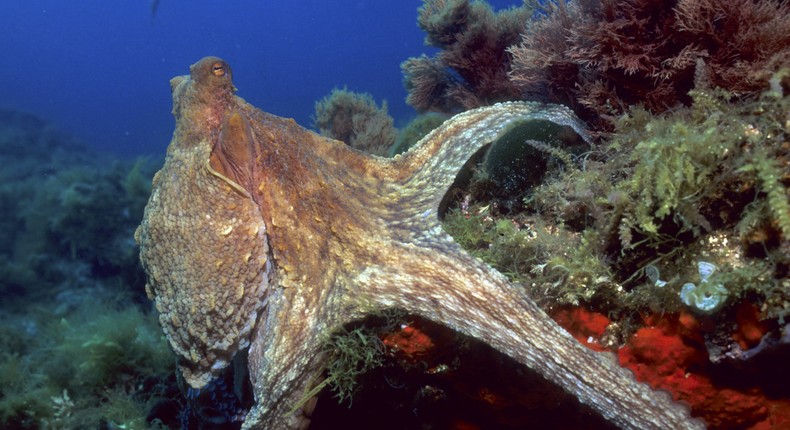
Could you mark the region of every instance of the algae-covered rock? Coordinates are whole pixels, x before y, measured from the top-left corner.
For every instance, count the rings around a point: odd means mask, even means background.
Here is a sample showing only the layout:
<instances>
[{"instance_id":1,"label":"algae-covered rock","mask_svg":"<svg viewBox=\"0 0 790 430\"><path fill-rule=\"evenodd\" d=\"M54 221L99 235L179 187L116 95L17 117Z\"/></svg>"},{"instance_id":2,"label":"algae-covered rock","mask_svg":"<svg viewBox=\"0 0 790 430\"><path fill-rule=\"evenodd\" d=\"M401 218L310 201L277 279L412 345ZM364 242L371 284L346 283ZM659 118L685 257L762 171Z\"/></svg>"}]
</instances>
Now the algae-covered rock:
<instances>
[{"instance_id":1,"label":"algae-covered rock","mask_svg":"<svg viewBox=\"0 0 790 430\"><path fill-rule=\"evenodd\" d=\"M701 89L691 93L693 105L657 116L633 105L627 115L619 118L617 132L603 137L582 156L565 163L561 153L551 154L541 146L524 144L539 157L525 157L514 165L525 173L517 177L526 191L513 186L510 196L477 192L484 187L490 191L491 174L485 162L469 186L455 191L458 196L444 218L444 227L460 245L516 281L547 310L578 308L606 314L610 320L593 335L576 336L595 349L606 347L628 353L645 346L655 351L655 345L676 345L695 362L650 361L663 353L680 357L673 349L623 362L638 374L648 375L669 363L680 384L667 373L651 382L691 405L694 414L716 428L749 427L767 419L782 419L784 404L775 401L788 395L786 378L776 379L787 360L787 319L790 314L790 239L790 150L790 97L777 80L765 94L737 100L721 90ZM524 205L503 207L501 201L519 198ZM743 320L743 309L751 309L753 322ZM512 182L511 171L504 170L503 179ZM580 319L571 323L586 326L592 323ZM522 135L509 140L520 144ZM743 398L751 402L742 408Z\"/></svg>"},{"instance_id":2,"label":"algae-covered rock","mask_svg":"<svg viewBox=\"0 0 790 430\"><path fill-rule=\"evenodd\" d=\"M0 278L0 292L28 293L41 291L53 286L69 287L100 282L117 285L117 280L136 282L141 280L132 233L142 216L142 211L150 191L150 179L153 175L153 163L143 158L133 162L115 159L91 150L45 121L31 115L0 109L0 162L5 166L0 175L0 254L6 259L2 271L8 275ZM87 278L75 275L85 273L84 267L88 267Z\"/></svg>"},{"instance_id":3,"label":"algae-covered rock","mask_svg":"<svg viewBox=\"0 0 790 430\"><path fill-rule=\"evenodd\" d=\"M96 153L40 118L15 111L0 110L0 203L0 323L0 428L28 429L117 428L155 428L159 425L145 421L151 406L158 398L156 392L165 391L173 359L159 330L155 316L136 305L143 283L132 235L133 227L139 222L150 187L153 164L141 159L134 163Z\"/></svg>"},{"instance_id":4,"label":"algae-covered rock","mask_svg":"<svg viewBox=\"0 0 790 430\"><path fill-rule=\"evenodd\" d=\"M553 119L546 118L527 121L517 124L492 143L483 161L483 168L488 177L507 193L518 193L540 184L546 173L550 157L556 158L569 167L573 165L571 154L577 154L590 148L585 131L576 129L570 124L562 124Z\"/></svg>"}]
</instances>

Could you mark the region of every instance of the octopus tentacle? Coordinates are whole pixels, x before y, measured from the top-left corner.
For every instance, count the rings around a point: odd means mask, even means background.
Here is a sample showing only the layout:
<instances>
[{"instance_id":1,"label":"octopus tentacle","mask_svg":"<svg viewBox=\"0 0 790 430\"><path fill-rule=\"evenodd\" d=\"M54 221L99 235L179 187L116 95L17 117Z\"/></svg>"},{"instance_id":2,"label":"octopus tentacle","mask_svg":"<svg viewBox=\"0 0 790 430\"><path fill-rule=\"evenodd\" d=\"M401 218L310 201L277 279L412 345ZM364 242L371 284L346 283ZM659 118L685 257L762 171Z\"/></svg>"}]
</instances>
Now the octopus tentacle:
<instances>
[{"instance_id":1,"label":"octopus tentacle","mask_svg":"<svg viewBox=\"0 0 790 430\"><path fill-rule=\"evenodd\" d=\"M624 429L692 429L705 428L703 423L690 417L688 408L673 401L667 393L657 392L637 381L629 370L622 368L608 354L591 352L560 327L520 290L499 273L470 256L453 243L437 240L432 246L423 248L402 247L399 254L392 256L392 264L368 267L356 277L360 291L366 291L381 308L396 307L446 325L455 330L482 341L554 382L600 413L605 418Z\"/></svg>"}]
</instances>

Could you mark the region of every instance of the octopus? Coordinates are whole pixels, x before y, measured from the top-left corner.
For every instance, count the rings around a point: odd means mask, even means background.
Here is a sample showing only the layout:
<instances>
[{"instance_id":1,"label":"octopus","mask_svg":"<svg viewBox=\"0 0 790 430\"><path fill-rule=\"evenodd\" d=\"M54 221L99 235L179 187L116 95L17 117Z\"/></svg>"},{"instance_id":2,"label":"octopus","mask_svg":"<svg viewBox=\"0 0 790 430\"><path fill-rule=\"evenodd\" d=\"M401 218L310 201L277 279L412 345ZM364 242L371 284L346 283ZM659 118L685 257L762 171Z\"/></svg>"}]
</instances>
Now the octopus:
<instances>
[{"instance_id":1,"label":"octopus","mask_svg":"<svg viewBox=\"0 0 790 430\"><path fill-rule=\"evenodd\" d=\"M314 402L305 401L320 380L328 355L321 349L327 337L345 325L393 307L432 320L481 341L546 377L615 425L627 429L699 429L705 426L669 395L638 382L609 355L588 350L553 321L523 290L492 268L463 251L440 227L440 206L458 174L472 155L522 124L539 121L585 133L580 122L566 107L529 102L508 102L464 112L446 121L406 153L390 159L372 156L298 126L295 121L263 112L236 95L230 65L217 57L206 57L191 66L189 75L171 79L176 128L162 168L155 175L144 218L135 235L147 276L146 291L155 304L163 330L178 359L178 368L188 391L194 394L211 384L243 353L255 403L242 415L244 429L306 429Z\"/></svg>"}]
</instances>

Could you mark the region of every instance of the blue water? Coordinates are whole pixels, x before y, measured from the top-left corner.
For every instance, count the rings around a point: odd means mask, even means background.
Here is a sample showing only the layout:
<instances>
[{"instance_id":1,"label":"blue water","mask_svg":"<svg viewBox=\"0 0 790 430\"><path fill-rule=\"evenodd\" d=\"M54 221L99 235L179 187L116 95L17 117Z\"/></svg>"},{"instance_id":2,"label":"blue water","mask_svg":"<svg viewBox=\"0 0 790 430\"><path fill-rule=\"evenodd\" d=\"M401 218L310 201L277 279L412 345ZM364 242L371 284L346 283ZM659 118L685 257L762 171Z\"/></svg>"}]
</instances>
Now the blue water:
<instances>
[{"instance_id":1,"label":"blue water","mask_svg":"<svg viewBox=\"0 0 790 430\"><path fill-rule=\"evenodd\" d=\"M415 114L406 103L399 64L409 57L433 52L423 44L424 33L416 26L418 0L307 0L303 1L241 0L217 1L193 0L161 0L156 15L152 17L150 0L1 0L0 5L0 51L4 60L0 70L0 107L19 109L44 117L95 148L123 156L163 154L172 132L171 100L168 82L171 77L188 73L188 66L206 55L217 55L230 62L239 95L262 109L278 115L295 118L302 125L309 126L315 102L338 86L347 86L350 90L371 93L377 101L386 99L397 124ZM521 4L520 0L489 1L496 9Z\"/></svg>"}]
</instances>

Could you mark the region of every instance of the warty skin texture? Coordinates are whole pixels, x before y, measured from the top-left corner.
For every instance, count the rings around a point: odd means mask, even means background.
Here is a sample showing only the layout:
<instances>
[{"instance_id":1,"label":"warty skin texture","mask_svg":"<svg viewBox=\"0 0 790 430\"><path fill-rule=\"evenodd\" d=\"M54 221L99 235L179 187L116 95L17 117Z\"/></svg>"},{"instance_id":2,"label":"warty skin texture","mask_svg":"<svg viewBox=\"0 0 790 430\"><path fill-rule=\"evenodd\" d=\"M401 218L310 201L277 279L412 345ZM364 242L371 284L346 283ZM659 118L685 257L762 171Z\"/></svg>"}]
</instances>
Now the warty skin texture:
<instances>
[{"instance_id":1,"label":"warty skin texture","mask_svg":"<svg viewBox=\"0 0 790 430\"><path fill-rule=\"evenodd\" d=\"M589 351L549 318L532 300L495 270L468 255L441 228L438 217L439 203L469 156L516 124L536 119L552 121L584 133L574 116L566 108L532 103L504 103L463 113L451 118L404 155L391 159L368 156L298 126L295 122L260 111L236 96L229 66L217 57L207 57L190 67L191 74L171 80L177 125L163 169L157 173L144 220L136 234L148 280L147 290L160 312L163 328L180 361L186 381L196 389L208 382L236 351L249 344L249 372L257 402L243 424L248 429L303 428L309 424L309 402L293 411L306 392L318 382L325 358L321 353L322 340L343 325L382 309L397 307L433 320L481 340L553 381L620 427L631 429L697 429L705 426L690 417L686 408L637 381L608 356Z\"/></svg>"}]
</instances>

